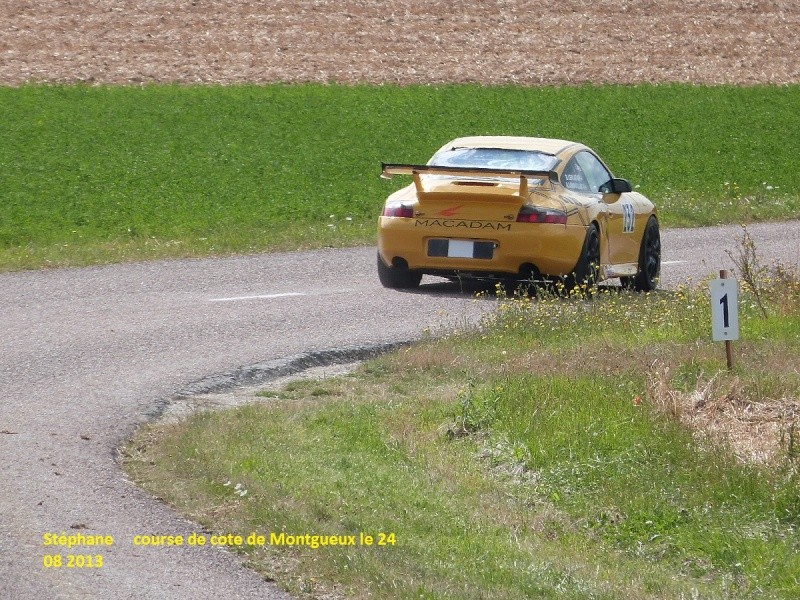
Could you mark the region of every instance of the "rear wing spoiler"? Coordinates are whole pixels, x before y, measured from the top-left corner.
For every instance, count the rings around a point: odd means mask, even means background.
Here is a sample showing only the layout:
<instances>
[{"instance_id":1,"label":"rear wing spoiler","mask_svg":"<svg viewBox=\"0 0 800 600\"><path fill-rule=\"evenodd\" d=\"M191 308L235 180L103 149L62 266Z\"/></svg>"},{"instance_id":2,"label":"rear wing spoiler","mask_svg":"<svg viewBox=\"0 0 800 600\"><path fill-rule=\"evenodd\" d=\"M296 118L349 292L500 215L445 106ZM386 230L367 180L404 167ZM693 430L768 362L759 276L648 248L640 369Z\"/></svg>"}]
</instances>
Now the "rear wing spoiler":
<instances>
[{"instance_id":1,"label":"rear wing spoiler","mask_svg":"<svg viewBox=\"0 0 800 600\"><path fill-rule=\"evenodd\" d=\"M468 178L484 178L488 177L519 178L520 184L519 195L524 198L527 194L528 180L533 179L543 179L552 182L558 182L558 176L555 171L539 170L502 169L475 167L462 167L382 163L381 178L390 179L395 175L411 175L418 193L424 193L420 175L436 175Z\"/></svg>"}]
</instances>

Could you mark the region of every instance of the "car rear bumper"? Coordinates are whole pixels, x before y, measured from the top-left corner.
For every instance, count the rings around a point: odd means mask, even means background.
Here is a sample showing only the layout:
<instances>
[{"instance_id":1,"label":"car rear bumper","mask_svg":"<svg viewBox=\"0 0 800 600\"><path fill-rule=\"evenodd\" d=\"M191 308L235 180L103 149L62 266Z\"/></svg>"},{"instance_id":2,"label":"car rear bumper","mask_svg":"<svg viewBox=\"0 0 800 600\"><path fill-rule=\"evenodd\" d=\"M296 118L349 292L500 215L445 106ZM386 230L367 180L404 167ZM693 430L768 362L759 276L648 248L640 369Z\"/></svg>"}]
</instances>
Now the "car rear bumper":
<instances>
[{"instance_id":1,"label":"car rear bumper","mask_svg":"<svg viewBox=\"0 0 800 600\"><path fill-rule=\"evenodd\" d=\"M387 265L406 263L409 269L435 274L469 273L478 276L519 276L535 271L546 276L565 276L573 271L580 255L586 234L586 227L579 225L478 221L442 219L379 217L378 250L382 260ZM469 256L470 241L476 250Z\"/></svg>"}]
</instances>

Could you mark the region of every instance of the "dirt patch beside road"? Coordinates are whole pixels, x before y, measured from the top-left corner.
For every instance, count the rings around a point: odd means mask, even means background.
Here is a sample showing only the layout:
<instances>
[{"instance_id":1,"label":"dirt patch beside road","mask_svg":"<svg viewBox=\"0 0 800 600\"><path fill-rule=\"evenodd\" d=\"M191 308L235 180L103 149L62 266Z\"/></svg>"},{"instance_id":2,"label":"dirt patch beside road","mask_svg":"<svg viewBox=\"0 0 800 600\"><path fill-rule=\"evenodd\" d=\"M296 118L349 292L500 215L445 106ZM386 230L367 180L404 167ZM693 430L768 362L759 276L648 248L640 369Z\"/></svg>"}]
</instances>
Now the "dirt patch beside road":
<instances>
[{"instance_id":1,"label":"dirt patch beside road","mask_svg":"<svg viewBox=\"0 0 800 600\"><path fill-rule=\"evenodd\" d=\"M540 84L679 82L714 84L799 83L800 77L800 5L794 0L664 0L564 0L556 1L494 0L486 2L444 1L291 0L279 2L219 0L108 2L104 0L2 0L0 15L0 84L19 85L28 82L144 83L149 82L211 83L263 82L418 83L461 82Z\"/></svg>"}]
</instances>

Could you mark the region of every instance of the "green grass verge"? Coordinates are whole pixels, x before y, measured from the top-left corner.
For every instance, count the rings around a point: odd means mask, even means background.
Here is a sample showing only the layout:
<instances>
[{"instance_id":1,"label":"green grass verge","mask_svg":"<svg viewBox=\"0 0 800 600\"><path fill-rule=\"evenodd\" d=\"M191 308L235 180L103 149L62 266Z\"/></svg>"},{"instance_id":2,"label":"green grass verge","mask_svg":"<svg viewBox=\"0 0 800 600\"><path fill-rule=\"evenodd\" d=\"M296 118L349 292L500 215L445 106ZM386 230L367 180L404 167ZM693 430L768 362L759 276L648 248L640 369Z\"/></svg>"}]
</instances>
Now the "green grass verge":
<instances>
[{"instance_id":1,"label":"green grass verge","mask_svg":"<svg viewBox=\"0 0 800 600\"><path fill-rule=\"evenodd\" d=\"M800 211L800 172L796 167L800 138L789 133L800 129L800 86L702 87L684 85L520 88L469 85L409 86L270 85L266 86L148 86L142 87L28 86L0 89L3 118L0 127L0 270L177 256L187 256L372 243L376 217L385 196L402 183L378 180L379 161L424 161L446 140L468 134L535 135L580 140L597 149L617 174L628 178L659 205L666 227L795 217Z\"/></svg>"},{"instance_id":2,"label":"green grass verge","mask_svg":"<svg viewBox=\"0 0 800 600\"><path fill-rule=\"evenodd\" d=\"M589 301L578 298L499 299L499 311L478 329L431 340L367 364L352 376L291 384L282 390L264 392L265 403L232 411L204 414L174 426L145 428L125 450L127 470L148 488L215 532L329 535L393 534L395 543L381 546L311 548L270 544L245 549L252 565L300 597L321 597L333 591L352 598L791 598L800 596L800 436L793 411L800 405L800 379L794 358L800 351L800 278L783 274L765 284L766 315L744 293L736 370L728 374L721 345L706 342L709 305L705 292L694 288L639 296L610 290Z\"/></svg>"}]
</instances>

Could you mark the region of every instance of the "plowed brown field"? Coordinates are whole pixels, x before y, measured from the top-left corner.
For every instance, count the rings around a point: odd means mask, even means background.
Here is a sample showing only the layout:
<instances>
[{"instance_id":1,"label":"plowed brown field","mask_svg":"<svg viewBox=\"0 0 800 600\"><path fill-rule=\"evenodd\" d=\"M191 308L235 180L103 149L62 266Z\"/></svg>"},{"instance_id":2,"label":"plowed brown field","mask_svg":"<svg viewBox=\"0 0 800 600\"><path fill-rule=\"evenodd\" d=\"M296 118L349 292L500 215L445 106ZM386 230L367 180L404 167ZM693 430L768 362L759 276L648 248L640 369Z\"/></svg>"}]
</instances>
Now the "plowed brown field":
<instances>
[{"instance_id":1,"label":"plowed brown field","mask_svg":"<svg viewBox=\"0 0 800 600\"><path fill-rule=\"evenodd\" d=\"M254 82L428 83L457 82L544 84L675 82L750 84L800 83L800 2L796 0L564 0L412 1L322 0L250 1L216 0L169 1L161 0L0 0L0 84L13 85L35 82L143 83L148 82L215 83Z\"/></svg>"}]
</instances>

